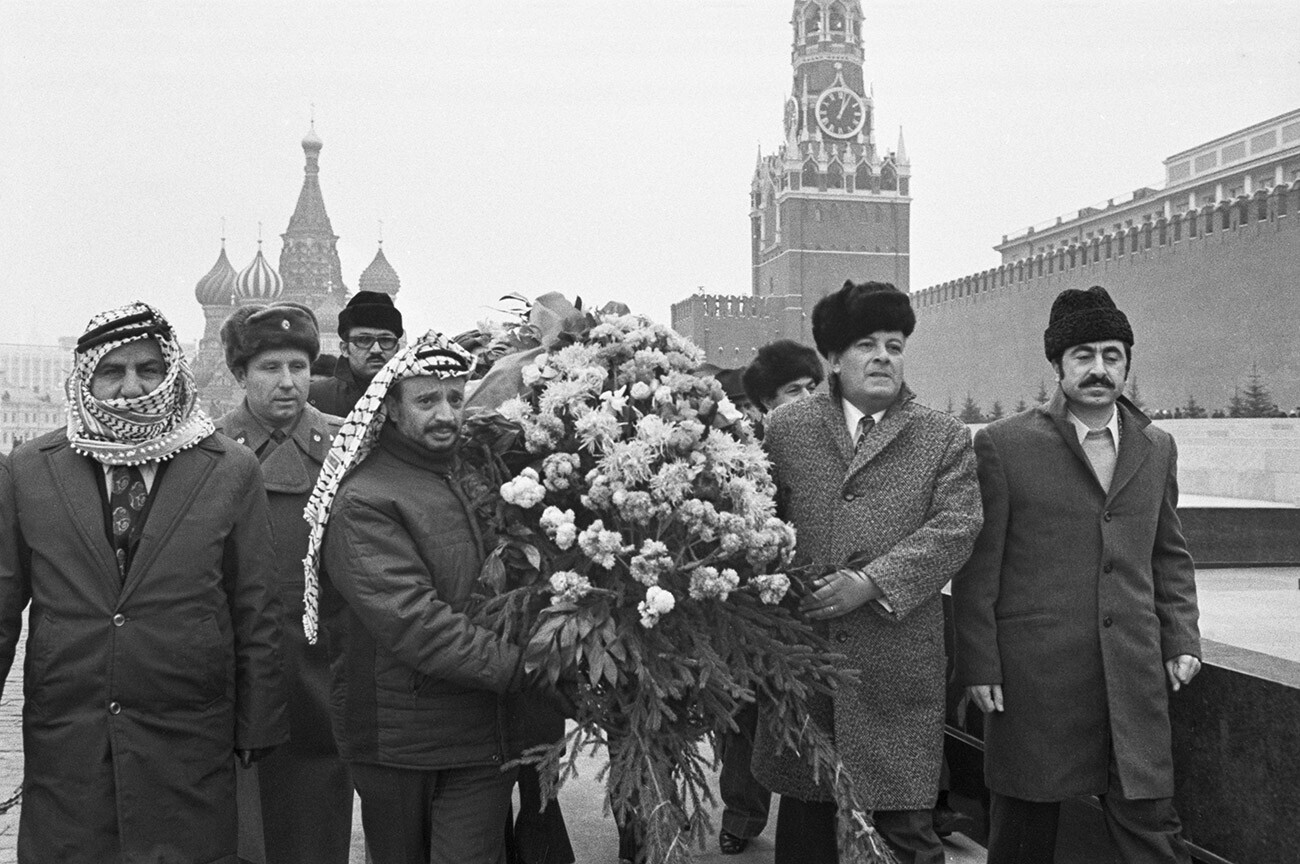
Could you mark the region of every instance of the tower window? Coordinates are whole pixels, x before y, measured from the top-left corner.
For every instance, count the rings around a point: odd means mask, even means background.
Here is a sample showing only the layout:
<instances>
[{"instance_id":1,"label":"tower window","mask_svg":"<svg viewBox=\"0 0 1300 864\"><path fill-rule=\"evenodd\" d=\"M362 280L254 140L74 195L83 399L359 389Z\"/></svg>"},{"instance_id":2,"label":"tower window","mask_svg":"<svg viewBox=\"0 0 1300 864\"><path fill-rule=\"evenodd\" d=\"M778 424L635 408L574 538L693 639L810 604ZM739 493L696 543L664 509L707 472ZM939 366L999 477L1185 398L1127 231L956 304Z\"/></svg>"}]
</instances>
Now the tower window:
<instances>
[{"instance_id":1,"label":"tower window","mask_svg":"<svg viewBox=\"0 0 1300 864\"><path fill-rule=\"evenodd\" d=\"M839 162L833 162L828 166L827 177L827 185L828 189L842 190L844 187L844 174Z\"/></svg>"},{"instance_id":2,"label":"tower window","mask_svg":"<svg viewBox=\"0 0 1300 864\"><path fill-rule=\"evenodd\" d=\"M829 15L829 29L832 37L839 36L843 36L845 29L845 16L842 7L836 5L831 8Z\"/></svg>"},{"instance_id":3,"label":"tower window","mask_svg":"<svg viewBox=\"0 0 1300 864\"><path fill-rule=\"evenodd\" d=\"M891 191L897 191L898 185L897 173L893 166L888 163L882 167L880 178L880 185L882 190Z\"/></svg>"},{"instance_id":4,"label":"tower window","mask_svg":"<svg viewBox=\"0 0 1300 864\"><path fill-rule=\"evenodd\" d=\"M817 188L819 181L819 174L816 164L813 160L809 159L804 162L801 180L802 186L806 188Z\"/></svg>"},{"instance_id":5,"label":"tower window","mask_svg":"<svg viewBox=\"0 0 1300 864\"><path fill-rule=\"evenodd\" d=\"M872 173L869 164L865 162L860 162L855 171L854 178L855 187L860 190L870 190L871 186Z\"/></svg>"}]
</instances>

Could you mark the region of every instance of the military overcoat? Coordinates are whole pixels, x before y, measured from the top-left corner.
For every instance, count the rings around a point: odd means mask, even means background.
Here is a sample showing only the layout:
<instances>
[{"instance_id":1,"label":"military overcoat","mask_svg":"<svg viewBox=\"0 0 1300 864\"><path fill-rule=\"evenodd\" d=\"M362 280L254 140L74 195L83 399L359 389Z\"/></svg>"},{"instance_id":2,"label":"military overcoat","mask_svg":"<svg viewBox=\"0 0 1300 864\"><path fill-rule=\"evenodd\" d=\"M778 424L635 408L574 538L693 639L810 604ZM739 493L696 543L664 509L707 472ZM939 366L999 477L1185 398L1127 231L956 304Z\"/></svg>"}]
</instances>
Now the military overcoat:
<instances>
[{"instance_id":1,"label":"military overcoat","mask_svg":"<svg viewBox=\"0 0 1300 864\"><path fill-rule=\"evenodd\" d=\"M23 727L25 780L18 839L18 861L148 864L234 863L236 840L234 750L276 746L287 739L279 650L270 527L258 463L246 450L215 434L170 459L156 477L151 510L124 583L107 538L99 485L105 481L101 466L73 450L61 429L20 446L0 473L0 672L8 675L26 606L30 606L24 677Z\"/></svg>"},{"instance_id":2,"label":"military overcoat","mask_svg":"<svg viewBox=\"0 0 1300 864\"><path fill-rule=\"evenodd\" d=\"M797 527L797 561L831 567L860 566L883 592L888 608L874 601L828 623L832 646L847 656L846 666L860 670L860 683L839 690L819 721L830 728L865 806L890 810L928 809L934 805L941 762L945 664L941 589L965 562L981 524L981 506L969 431L949 415L918 405L906 388L855 453L839 395L821 393L780 408L768 415L765 438L786 517ZM808 800L826 800L827 791L815 785L802 760L787 751L777 755L776 745L761 728L755 751L755 776L774 791Z\"/></svg>"},{"instance_id":3,"label":"military overcoat","mask_svg":"<svg viewBox=\"0 0 1300 864\"><path fill-rule=\"evenodd\" d=\"M1097 481L1059 392L1049 404L990 424L975 436L986 521L973 555L952 587L957 629L957 668L960 684L1002 684L1005 711L985 718L986 781L992 791L1026 800L1051 801L1106 792L1111 747L1125 796L1137 799L1170 797L1174 791L1165 660L1183 654L1200 655L1194 570L1177 513L1176 443L1123 399L1120 403L1120 441L1109 493Z\"/></svg>"}]
</instances>

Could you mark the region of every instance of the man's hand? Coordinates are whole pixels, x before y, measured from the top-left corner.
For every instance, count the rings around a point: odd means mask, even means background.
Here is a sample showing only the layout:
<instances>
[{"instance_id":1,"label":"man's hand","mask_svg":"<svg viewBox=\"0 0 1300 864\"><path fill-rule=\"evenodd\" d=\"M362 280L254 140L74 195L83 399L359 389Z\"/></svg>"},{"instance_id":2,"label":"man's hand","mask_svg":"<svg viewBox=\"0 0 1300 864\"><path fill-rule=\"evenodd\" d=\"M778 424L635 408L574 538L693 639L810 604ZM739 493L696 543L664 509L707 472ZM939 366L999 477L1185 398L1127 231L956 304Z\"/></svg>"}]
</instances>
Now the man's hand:
<instances>
[{"instance_id":1,"label":"man's hand","mask_svg":"<svg viewBox=\"0 0 1300 864\"><path fill-rule=\"evenodd\" d=\"M258 761L266 756L275 749L275 746L270 747L247 749L237 749L235 752L243 768L250 768L254 762Z\"/></svg>"},{"instance_id":2,"label":"man's hand","mask_svg":"<svg viewBox=\"0 0 1300 864\"><path fill-rule=\"evenodd\" d=\"M967 687L967 693L983 713L1004 712L1002 688L1000 684L991 684L989 685L972 685Z\"/></svg>"},{"instance_id":3,"label":"man's hand","mask_svg":"<svg viewBox=\"0 0 1300 864\"><path fill-rule=\"evenodd\" d=\"M842 616L873 600L884 596L880 588L861 571L845 568L833 572L811 583L814 590L802 599L801 610L812 619L830 619Z\"/></svg>"},{"instance_id":4,"label":"man's hand","mask_svg":"<svg viewBox=\"0 0 1300 864\"><path fill-rule=\"evenodd\" d=\"M1181 687L1190 683L1200 670L1201 662L1198 658L1192 655L1184 654L1164 662L1171 688L1175 692L1179 691Z\"/></svg>"}]
</instances>

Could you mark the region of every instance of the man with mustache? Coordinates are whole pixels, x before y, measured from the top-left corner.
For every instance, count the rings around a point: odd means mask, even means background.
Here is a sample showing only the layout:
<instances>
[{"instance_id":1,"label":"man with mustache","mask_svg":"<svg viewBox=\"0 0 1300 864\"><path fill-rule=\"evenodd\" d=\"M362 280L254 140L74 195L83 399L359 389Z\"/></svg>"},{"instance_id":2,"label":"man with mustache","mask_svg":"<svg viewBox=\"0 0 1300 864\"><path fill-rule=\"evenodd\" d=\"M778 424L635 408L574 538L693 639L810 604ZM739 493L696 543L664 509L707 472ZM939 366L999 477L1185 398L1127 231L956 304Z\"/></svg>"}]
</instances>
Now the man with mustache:
<instances>
[{"instance_id":1,"label":"man with mustache","mask_svg":"<svg viewBox=\"0 0 1300 864\"><path fill-rule=\"evenodd\" d=\"M1063 290L1054 302L1043 341L1060 386L1050 403L991 424L974 437L986 521L971 558L953 583L958 678L985 716L986 781L991 791L989 864L1036 864L1053 861L1060 802L1064 799L1095 794L1101 797L1108 832L1125 864L1190 861L1172 802L1174 787L1168 707L1169 697L1191 682L1201 666L1194 567L1179 524L1175 442L1121 395L1132 363L1134 338L1129 322L1102 287Z\"/></svg>"},{"instance_id":2,"label":"man with mustache","mask_svg":"<svg viewBox=\"0 0 1300 864\"><path fill-rule=\"evenodd\" d=\"M333 377L311 383L308 402L322 413L344 417L351 411L371 381L388 360L395 356L403 331L402 316L389 295L381 292L358 291L338 315L338 326L340 355L335 365Z\"/></svg>"},{"instance_id":3,"label":"man with mustache","mask_svg":"<svg viewBox=\"0 0 1300 864\"><path fill-rule=\"evenodd\" d=\"M474 359L456 343L433 331L392 359L376 377L335 438L306 511L310 530L306 560L305 633L314 642L319 612L332 669L331 720L341 756L347 761L360 798L366 843L374 864L424 863L493 864L503 861L505 821L516 770L501 770L516 754L506 696L523 688L520 649L473 622L464 612L477 584L485 554L485 541L462 484L457 455L467 380Z\"/></svg>"}]
</instances>

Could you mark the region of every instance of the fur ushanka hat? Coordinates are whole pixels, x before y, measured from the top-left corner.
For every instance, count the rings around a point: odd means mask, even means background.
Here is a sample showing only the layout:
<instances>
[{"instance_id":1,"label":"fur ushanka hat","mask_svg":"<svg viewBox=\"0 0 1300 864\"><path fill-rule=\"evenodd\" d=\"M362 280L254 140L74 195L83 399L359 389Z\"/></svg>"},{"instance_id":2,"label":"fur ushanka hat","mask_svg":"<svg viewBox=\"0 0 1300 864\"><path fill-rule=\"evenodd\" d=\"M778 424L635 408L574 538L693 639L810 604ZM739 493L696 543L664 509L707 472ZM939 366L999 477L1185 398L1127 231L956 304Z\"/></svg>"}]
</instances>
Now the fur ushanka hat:
<instances>
[{"instance_id":1,"label":"fur ushanka hat","mask_svg":"<svg viewBox=\"0 0 1300 864\"><path fill-rule=\"evenodd\" d=\"M1103 287L1095 285L1087 289L1065 289L1054 299L1049 318L1049 324L1044 333L1044 346L1047 359L1052 362L1058 362L1066 349L1080 344L1112 340L1122 341L1131 349L1134 343L1134 336L1127 317L1116 306L1109 294Z\"/></svg>"},{"instance_id":2,"label":"fur ushanka hat","mask_svg":"<svg viewBox=\"0 0 1300 864\"><path fill-rule=\"evenodd\" d=\"M840 290L819 300L813 309L812 324L814 341L819 353L828 360L831 354L841 352L861 338L877 331L898 331L908 338L914 330L916 318L908 296L890 283L872 282L858 283L848 280Z\"/></svg>"},{"instance_id":3,"label":"fur ushanka hat","mask_svg":"<svg viewBox=\"0 0 1300 864\"><path fill-rule=\"evenodd\" d=\"M232 370L243 367L254 357L263 351L290 348L303 350L313 362L320 353L319 327L313 312L303 304L284 301L270 305L248 305L237 308L222 325L220 335L223 344L227 366Z\"/></svg>"}]
</instances>

